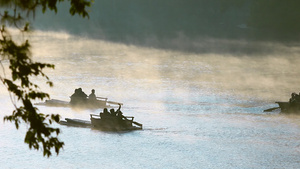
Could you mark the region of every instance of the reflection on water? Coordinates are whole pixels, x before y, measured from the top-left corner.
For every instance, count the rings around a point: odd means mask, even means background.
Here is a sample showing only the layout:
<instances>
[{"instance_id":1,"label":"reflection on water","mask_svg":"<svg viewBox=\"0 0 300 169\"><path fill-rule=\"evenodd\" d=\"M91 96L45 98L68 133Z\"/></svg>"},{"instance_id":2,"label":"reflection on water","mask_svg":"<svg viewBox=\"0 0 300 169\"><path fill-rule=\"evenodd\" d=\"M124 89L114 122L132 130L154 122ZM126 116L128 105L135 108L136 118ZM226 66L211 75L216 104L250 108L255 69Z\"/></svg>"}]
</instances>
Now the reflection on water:
<instances>
[{"instance_id":1,"label":"reflection on water","mask_svg":"<svg viewBox=\"0 0 300 169\"><path fill-rule=\"evenodd\" d=\"M274 48L289 52L280 52L276 55L261 54L256 56L208 54L199 54L153 49L75 37L62 33L48 33L40 32L32 38L34 55L37 60L56 64L56 69L46 71L54 83L54 88L47 88L40 79L36 79L42 89L50 93L52 98L68 101L75 88L81 87L87 94L92 89L96 89L96 94L124 104L123 111L125 115L134 116L137 121L143 123L145 129L141 131L118 133L104 132L91 129L60 126L62 130L60 137L66 144L59 156L54 156L49 159L42 158L42 152L30 151L23 141L25 125L19 130L15 130L13 124L0 122L0 161L4 168L18 168L22 166L26 168L199 168L266 168L295 168L299 167L300 143L300 124L298 115L284 115L277 112L263 113L264 109L275 106L274 101L288 99L291 92L298 92L299 76L299 69L298 48L273 44ZM40 111L46 113L59 113L62 117L77 118L88 120L90 113L97 113L101 110L75 110L70 108L40 107ZM4 114L11 112L9 96L1 85L0 96L1 103L8 106L0 108L2 119Z\"/></svg>"}]
</instances>

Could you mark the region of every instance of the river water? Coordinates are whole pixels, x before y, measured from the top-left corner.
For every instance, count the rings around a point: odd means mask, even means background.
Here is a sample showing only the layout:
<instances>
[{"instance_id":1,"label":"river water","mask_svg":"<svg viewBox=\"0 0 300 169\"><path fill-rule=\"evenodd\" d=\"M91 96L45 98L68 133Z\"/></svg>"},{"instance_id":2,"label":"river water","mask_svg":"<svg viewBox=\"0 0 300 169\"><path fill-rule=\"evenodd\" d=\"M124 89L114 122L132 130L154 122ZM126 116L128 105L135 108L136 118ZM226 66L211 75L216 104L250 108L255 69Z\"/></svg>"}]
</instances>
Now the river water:
<instances>
[{"instance_id":1,"label":"river water","mask_svg":"<svg viewBox=\"0 0 300 169\"><path fill-rule=\"evenodd\" d=\"M34 79L44 91L48 92L53 99L68 100L74 89L81 87L88 95L91 89L95 89L97 96L106 97L110 100L124 103L122 110L125 115L134 116L136 121L143 124L144 129L139 131L114 133L85 128L68 127L55 124L62 132L58 137L66 144L58 156L54 155L49 158L43 157L41 151L30 150L23 140L27 126L23 123L18 131L14 125L8 122L0 121L0 168L138 168L300 168L300 115L282 114L277 111L265 113L264 109L276 107L275 101L284 101L288 100L292 92L299 92L300 73L299 68L300 63L299 54L300 48L296 46L266 43L257 44L269 52L260 52L248 54L227 52L223 53L218 52L192 53L175 50L128 45L74 36L66 33L42 32L36 32L31 38L34 60L56 64L55 70L46 70L47 74L54 83L54 88L48 88L42 79ZM102 110L79 110L68 108L38 106L40 112L60 114L62 118L77 118L89 121L89 114L98 113ZM12 111L12 105L8 94L2 84L0 93L1 107L1 119ZM243 41L233 41L227 43L234 44L247 43ZM214 40L215 44L228 42Z\"/></svg>"}]
</instances>

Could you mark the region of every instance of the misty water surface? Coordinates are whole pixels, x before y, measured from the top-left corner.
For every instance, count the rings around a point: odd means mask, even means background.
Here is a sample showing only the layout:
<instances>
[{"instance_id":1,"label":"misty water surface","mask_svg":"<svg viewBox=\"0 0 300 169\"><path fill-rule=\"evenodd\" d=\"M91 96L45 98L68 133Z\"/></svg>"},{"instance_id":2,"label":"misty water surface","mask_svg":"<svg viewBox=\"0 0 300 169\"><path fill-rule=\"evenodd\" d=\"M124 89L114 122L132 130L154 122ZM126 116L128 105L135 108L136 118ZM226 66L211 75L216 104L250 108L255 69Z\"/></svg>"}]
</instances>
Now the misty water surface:
<instances>
[{"instance_id":1,"label":"misty water surface","mask_svg":"<svg viewBox=\"0 0 300 169\"><path fill-rule=\"evenodd\" d=\"M90 89L95 89L98 96L108 97L110 100L124 103L123 114L133 116L136 120L144 125L144 130L124 133L103 132L87 128L78 128L54 125L61 128L62 132L59 138L65 142L65 147L61 153L48 159L42 157L42 152L30 150L23 142L24 133L27 127L24 123L18 131L12 124L1 122L0 135L0 160L2 168L295 168L299 167L300 143L300 124L298 115L289 115L281 114L277 111L266 113L262 110L277 106L274 101L285 101L289 99L291 92L299 92L299 46L288 46L277 43L266 43L254 44L241 40L226 40L210 39L209 42L225 47L243 44L251 46L257 51L262 47L265 52L256 52L250 55L242 52L224 53L211 51L203 53L185 52L178 50L161 49L116 43L75 36L66 33L44 32L36 32L31 38L33 45L33 55L35 60L56 64L55 70L47 70L46 72L54 83L54 88L46 88L44 81L39 78L34 80L55 99L68 100L74 89L80 87L89 95ZM89 113L98 113L102 110L76 110L69 108L39 107L40 111L44 113L58 113L63 118L77 118L89 120ZM12 111L12 107L8 94L1 85L0 99L4 106L1 107L1 118Z\"/></svg>"}]
</instances>

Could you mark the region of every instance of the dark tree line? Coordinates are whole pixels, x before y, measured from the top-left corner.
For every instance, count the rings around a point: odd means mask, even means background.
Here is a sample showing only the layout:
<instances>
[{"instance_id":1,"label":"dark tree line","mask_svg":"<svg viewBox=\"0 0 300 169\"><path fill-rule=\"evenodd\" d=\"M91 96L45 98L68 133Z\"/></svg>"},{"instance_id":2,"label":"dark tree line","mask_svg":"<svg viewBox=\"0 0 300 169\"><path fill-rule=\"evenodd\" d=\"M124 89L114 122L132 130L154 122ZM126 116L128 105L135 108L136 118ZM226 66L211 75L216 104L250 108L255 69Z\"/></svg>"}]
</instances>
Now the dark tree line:
<instances>
[{"instance_id":1,"label":"dark tree line","mask_svg":"<svg viewBox=\"0 0 300 169\"><path fill-rule=\"evenodd\" d=\"M280 39L281 37L289 39L299 40L300 36L300 1L294 0L283 0L285 1L279 0L223 0L222 4L225 9L229 9L231 7L238 9L241 5L245 5L248 9L249 13L245 20L248 26L257 30L258 36L263 35L259 32L266 33L270 35Z\"/></svg>"},{"instance_id":2,"label":"dark tree line","mask_svg":"<svg viewBox=\"0 0 300 169\"><path fill-rule=\"evenodd\" d=\"M92 37L107 38L108 40L125 41L128 37L141 42L150 37L155 37L160 40L171 39L182 34L191 39L195 39L203 37L207 37L227 39L262 39L270 37L276 40L281 40L280 36L292 39L299 37L299 24L298 19L300 8L298 1L290 0L283 1L277 0L215 0L211 1L203 0L188 0L186 1L178 0L96 0L90 12L91 20L79 20L76 18L71 18L59 13L60 17L53 19L53 15L43 16L54 22L43 22L43 18L39 18L41 22L36 24L44 29L46 24L49 29L63 29L71 33L79 34L84 32ZM242 24L248 25L246 30L237 26ZM68 23L64 22L68 19Z\"/></svg>"},{"instance_id":3,"label":"dark tree line","mask_svg":"<svg viewBox=\"0 0 300 169\"><path fill-rule=\"evenodd\" d=\"M300 27L300 1L294 0L283 0L285 1L277 0L263 0L257 1L253 0L251 4L251 10L250 17L248 23L252 26L257 28L266 29L276 32L297 33L299 37Z\"/></svg>"}]
</instances>

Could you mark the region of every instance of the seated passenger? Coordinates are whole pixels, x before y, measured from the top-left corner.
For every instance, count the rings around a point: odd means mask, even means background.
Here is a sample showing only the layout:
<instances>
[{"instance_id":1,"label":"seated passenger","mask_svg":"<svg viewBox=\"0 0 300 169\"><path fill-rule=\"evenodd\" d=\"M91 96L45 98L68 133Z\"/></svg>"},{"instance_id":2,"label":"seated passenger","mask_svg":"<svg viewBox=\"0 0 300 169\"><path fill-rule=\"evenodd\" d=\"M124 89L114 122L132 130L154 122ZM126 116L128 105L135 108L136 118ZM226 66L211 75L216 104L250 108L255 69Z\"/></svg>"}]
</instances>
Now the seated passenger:
<instances>
[{"instance_id":1,"label":"seated passenger","mask_svg":"<svg viewBox=\"0 0 300 169\"><path fill-rule=\"evenodd\" d=\"M107 108L104 108L103 111L103 113L100 113L101 120L102 119L106 117L110 117L112 115L108 112Z\"/></svg>"},{"instance_id":2,"label":"seated passenger","mask_svg":"<svg viewBox=\"0 0 300 169\"><path fill-rule=\"evenodd\" d=\"M110 109L110 112L112 116L116 116L116 111L115 113L114 109Z\"/></svg>"},{"instance_id":3,"label":"seated passenger","mask_svg":"<svg viewBox=\"0 0 300 169\"><path fill-rule=\"evenodd\" d=\"M106 116L110 116L112 114L109 113L107 108L105 108L104 107L103 112Z\"/></svg>"},{"instance_id":4,"label":"seated passenger","mask_svg":"<svg viewBox=\"0 0 300 169\"><path fill-rule=\"evenodd\" d=\"M78 88L77 90L76 88L74 94L70 97L71 99L70 103L72 104L76 104L85 102L87 98L87 95L83 92L81 88Z\"/></svg>"},{"instance_id":5,"label":"seated passenger","mask_svg":"<svg viewBox=\"0 0 300 169\"><path fill-rule=\"evenodd\" d=\"M97 103L97 99L95 94L95 90L93 89L92 88L91 93L88 97L88 102L92 104Z\"/></svg>"},{"instance_id":6,"label":"seated passenger","mask_svg":"<svg viewBox=\"0 0 300 169\"><path fill-rule=\"evenodd\" d=\"M92 88L91 93L88 98L91 102L92 101L96 100L95 90L93 89Z\"/></svg>"},{"instance_id":7,"label":"seated passenger","mask_svg":"<svg viewBox=\"0 0 300 169\"><path fill-rule=\"evenodd\" d=\"M78 102L79 94L78 89L75 89L74 94L73 93L70 97L71 99L70 103L72 104L76 104Z\"/></svg>"},{"instance_id":8,"label":"seated passenger","mask_svg":"<svg viewBox=\"0 0 300 169\"><path fill-rule=\"evenodd\" d=\"M86 100L87 99L87 95L82 91L82 88L80 88L78 89L79 93L79 97L83 98L82 99L82 100Z\"/></svg>"}]
</instances>

